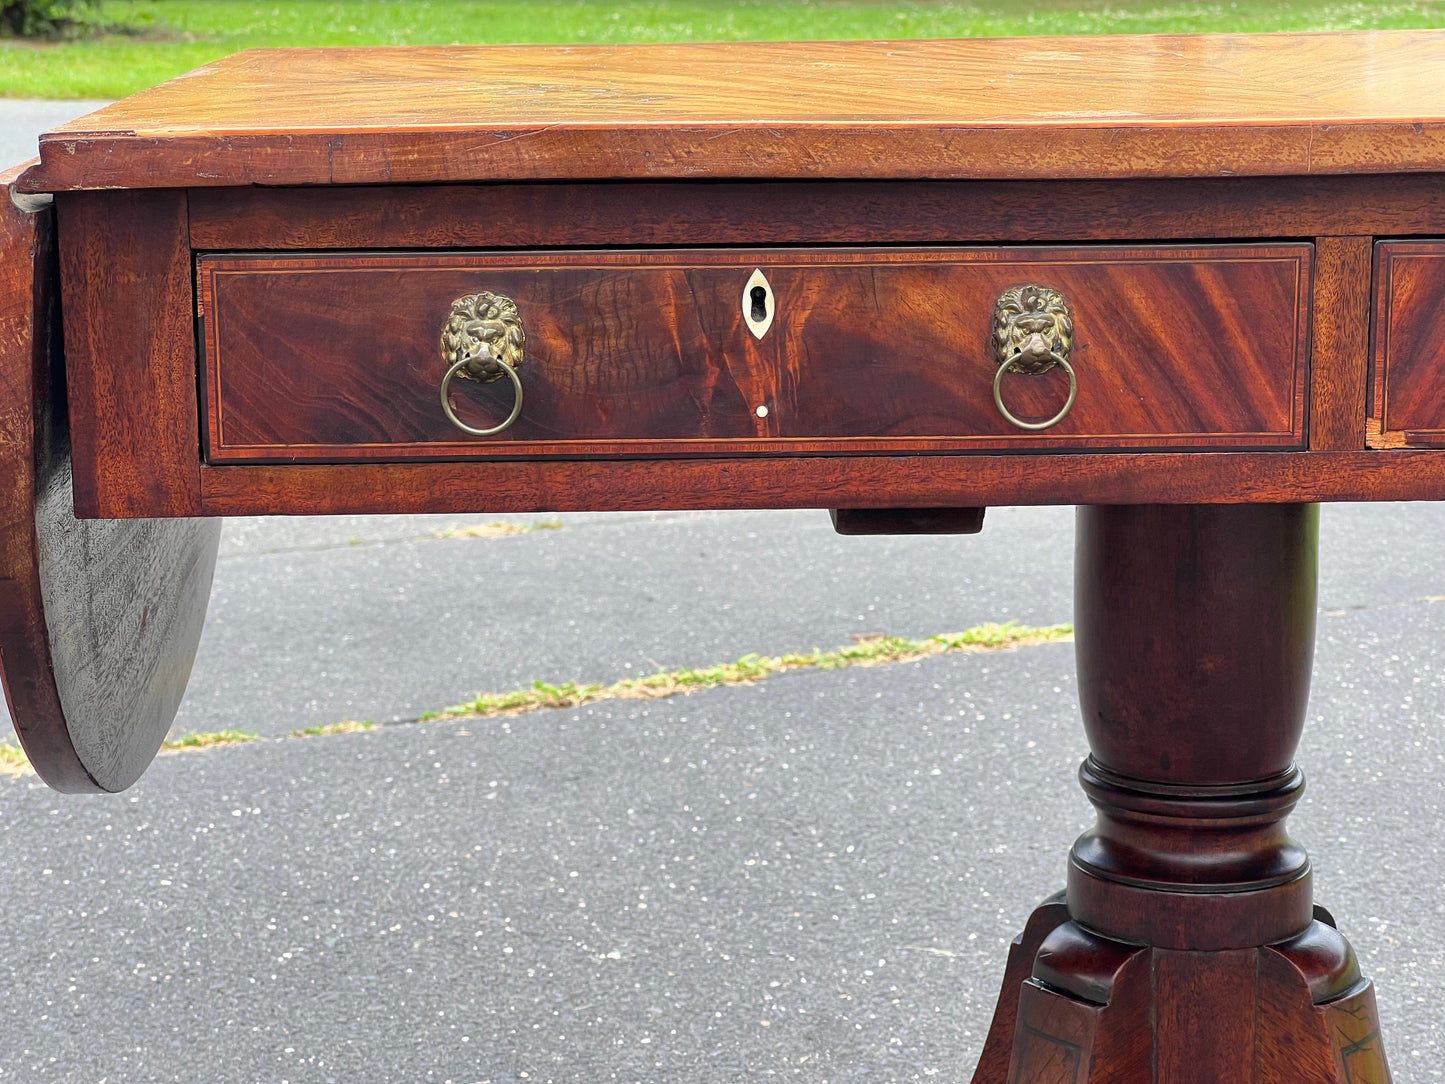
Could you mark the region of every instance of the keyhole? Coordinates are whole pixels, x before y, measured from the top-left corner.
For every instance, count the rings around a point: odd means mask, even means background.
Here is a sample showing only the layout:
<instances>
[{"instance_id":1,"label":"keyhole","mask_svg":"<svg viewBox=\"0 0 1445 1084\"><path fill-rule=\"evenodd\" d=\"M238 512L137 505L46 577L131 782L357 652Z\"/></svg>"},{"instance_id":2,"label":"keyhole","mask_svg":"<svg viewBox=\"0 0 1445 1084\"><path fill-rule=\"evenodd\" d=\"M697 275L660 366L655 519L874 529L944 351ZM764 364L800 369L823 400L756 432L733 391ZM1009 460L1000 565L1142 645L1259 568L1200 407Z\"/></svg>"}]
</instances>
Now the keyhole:
<instances>
[{"instance_id":1,"label":"keyhole","mask_svg":"<svg viewBox=\"0 0 1445 1084\"><path fill-rule=\"evenodd\" d=\"M767 291L765 287L759 285L752 287L750 292L751 310L751 317L754 322L761 324L767 319L766 305Z\"/></svg>"},{"instance_id":2,"label":"keyhole","mask_svg":"<svg viewBox=\"0 0 1445 1084\"><path fill-rule=\"evenodd\" d=\"M774 316L775 297L768 282L760 268L754 270L744 287L740 300L741 315L753 336L760 341L770 328Z\"/></svg>"}]
</instances>

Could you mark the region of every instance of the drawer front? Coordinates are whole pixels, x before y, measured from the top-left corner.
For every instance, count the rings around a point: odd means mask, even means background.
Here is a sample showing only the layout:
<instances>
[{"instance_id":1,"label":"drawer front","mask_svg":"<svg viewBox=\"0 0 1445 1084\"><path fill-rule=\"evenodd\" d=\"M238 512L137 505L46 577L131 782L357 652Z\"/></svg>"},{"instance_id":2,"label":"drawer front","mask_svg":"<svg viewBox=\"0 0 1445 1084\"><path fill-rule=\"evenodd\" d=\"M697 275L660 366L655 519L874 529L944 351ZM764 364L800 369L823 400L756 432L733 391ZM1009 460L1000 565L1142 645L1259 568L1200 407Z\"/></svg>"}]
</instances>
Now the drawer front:
<instances>
[{"instance_id":1,"label":"drawer front","mask_svg":"<svg viewBox=\"0 0 1445 1084\"><path fill-rule=\"evenodd\" d=\"M1388 241L1376 243L1374 361L1369 427L1369 445L1377 447L1445 447L1445 242Z\"/></svg>"},{"instance_id":2,"label":"drawer front","mask_svg":"<svg viewBox=\"0 0 1445 1084\"><path fill-rule=\"evenodd\" d=\"M217 463L411 459L945 452L1135 448L1302 448L1311 245L948 249L676 250L610 252L201 254L197 258L208 460ZM482 292L513 299L522 327L520 416L502 433L474 437L447 420L438 390L448 369L439 341L455 300ZM513 408L513 384L452 379L448 398L460 422L481 430L499 424ZM1005 351L1030 348L1045 372L999 371L999 341ZM999 297L1028 284L1049 288L1024 297L999 317ZM1034 430L1070 402L1072 369L1076 392L1069 410L1051 427Z\"/></svg>"}]
</instances>

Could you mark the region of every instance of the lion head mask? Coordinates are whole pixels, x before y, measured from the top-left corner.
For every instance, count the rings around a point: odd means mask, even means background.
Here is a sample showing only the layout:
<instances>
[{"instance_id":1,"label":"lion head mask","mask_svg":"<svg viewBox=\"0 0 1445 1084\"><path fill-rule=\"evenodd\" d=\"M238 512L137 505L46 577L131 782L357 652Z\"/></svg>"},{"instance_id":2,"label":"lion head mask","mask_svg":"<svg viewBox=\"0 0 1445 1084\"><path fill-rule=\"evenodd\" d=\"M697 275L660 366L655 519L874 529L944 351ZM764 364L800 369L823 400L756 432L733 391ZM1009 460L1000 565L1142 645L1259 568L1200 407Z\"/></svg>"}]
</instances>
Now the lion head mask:
<instances>
[{"instance_id":1,"label":"lion head mask","mask_svg":"<svg viewBox=\"0 0 1445 1084\"><path fill-rule=\"evenodd\" d=\"M1067 361L1072 344L1073 322L1062 295L1052 288L1036 285L1025 285L1008 289L1000 296L995 309L994 332L996 359L1000 366L1007 365L1015 371L1035 375L1045 372L1061 359Z\"/></svg>"}]
</instances>

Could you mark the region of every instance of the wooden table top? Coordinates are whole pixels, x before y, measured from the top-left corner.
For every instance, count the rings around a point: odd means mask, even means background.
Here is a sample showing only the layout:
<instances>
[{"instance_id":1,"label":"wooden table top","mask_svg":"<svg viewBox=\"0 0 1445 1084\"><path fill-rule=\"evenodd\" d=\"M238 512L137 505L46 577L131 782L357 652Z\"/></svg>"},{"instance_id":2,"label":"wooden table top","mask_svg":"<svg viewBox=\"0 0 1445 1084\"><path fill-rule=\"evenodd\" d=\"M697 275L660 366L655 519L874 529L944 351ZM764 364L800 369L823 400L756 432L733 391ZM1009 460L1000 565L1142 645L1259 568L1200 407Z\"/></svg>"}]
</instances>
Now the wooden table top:
<instances>
[{"instance_id":1,"label":"wooden table top","mask_svg":"<svg viewBox=\"0 0 1445 1084\"><path fill-rule=\"evenodd\" d=\"M1379 32L612 46L474 46L264 50L239 53L51 131L41 138L41 162L21 182L27 192L94 188L624 178L1067 178L1289 175L1445 170L1445 30Z\"/></svg>"}]
</instances>

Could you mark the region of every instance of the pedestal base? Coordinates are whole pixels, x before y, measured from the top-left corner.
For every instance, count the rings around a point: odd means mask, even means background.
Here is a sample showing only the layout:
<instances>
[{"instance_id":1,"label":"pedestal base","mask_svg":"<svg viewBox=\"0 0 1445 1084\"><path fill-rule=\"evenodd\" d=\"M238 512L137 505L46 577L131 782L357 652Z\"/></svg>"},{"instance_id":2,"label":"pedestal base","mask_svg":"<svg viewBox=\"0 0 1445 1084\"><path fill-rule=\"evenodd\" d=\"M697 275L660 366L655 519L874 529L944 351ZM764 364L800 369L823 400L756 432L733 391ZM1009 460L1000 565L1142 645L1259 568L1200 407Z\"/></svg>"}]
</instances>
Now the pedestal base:
<instances>
[{"instance_id":1,"label":"pedestal base","mask_svg":"<svg viewBox=\"0 0 1445 1084\"><path fill-rule=\"evenodd\" d=\"M1079 775L1098 820L1071 849L1067 893L1040 906L1012 951L1004 988L974 1084L1389 1084L1372 989L1328 914L1313 906L1309 859L1284 826L1304 790L1303 773L1292 763L1306 714L1316 608L1316 510L1300 505L1082 507L1078 512L1075 617L1080 703L1091 752Z\"/></svg>"},{"instance_id":2,"label":"pedestal base","mask_svg":"<svg viewBox=\"0 0 1445 1084\"><path fill-rule=\"evenodd\" d=\"M995 1019L972 1084L1391 1084L1371 984L1360 975L1352 950L1321 909L1311 927L1292 940L1263 948L1201 952L1133 946L1100 938L1069 920L1061 896L1042 904L1013 948Z\"/></svg>"}]
</instances>

